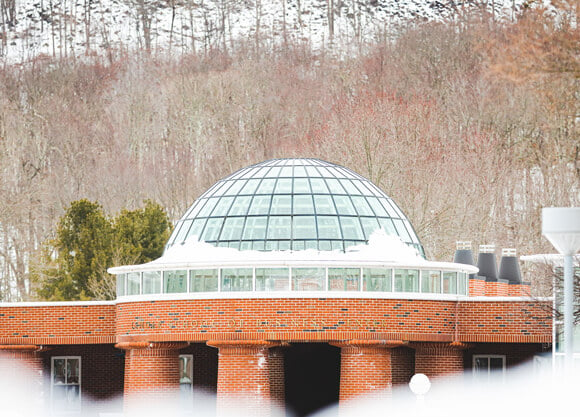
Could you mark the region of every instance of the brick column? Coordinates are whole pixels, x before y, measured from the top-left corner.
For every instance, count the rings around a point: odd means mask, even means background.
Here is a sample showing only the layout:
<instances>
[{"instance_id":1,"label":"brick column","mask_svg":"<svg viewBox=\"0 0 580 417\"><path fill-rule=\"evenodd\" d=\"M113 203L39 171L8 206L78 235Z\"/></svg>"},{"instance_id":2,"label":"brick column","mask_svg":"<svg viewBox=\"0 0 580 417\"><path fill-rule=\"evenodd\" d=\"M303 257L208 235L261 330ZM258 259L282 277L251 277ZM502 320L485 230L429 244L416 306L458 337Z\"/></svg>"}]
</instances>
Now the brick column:
<instances>
[{"instance_id":1,"label":"brick column","mask_svg":"<svg viewBox=\"0 0 580 417\"><path fill-rule=\"evenodd\" d=\"M386 398L390 396L392 385L391 348L402 346L403 341L356 340L331 344L341 348L341 363L339 405L342 410L349 401L363 395L373 398Z\"/></svg>"},{"instance_id":2,"label":"brick column","mask_svg":"<svg viewBox=\"0 0 580 417\"><path fill-rule=\"evenodd\" d=\"M26 375L26 380L32 390L41 392L43 384L43 359L41 353L49 349L42 346L36 345L0 345L0 374L4 376L15 377Z\"/></svg>"},{"instance_id":3,"label":"brick column","mask_svg":"<svg viewBox=\"0 0 580 417\"><path fill-rule=\"evenodd\" d=\"M266 341L235 341L208 341L207 345L219 348L217 396L217 415L235 414L235 410L243 410L247 413L258 416L271 416L271 382L270 355L269 348L277 346L280 344ZM273 366L278 369L279 363L279 358L274 354Z\"/></svg>"},{"instance_id":4,"label":"brick column","mask_svg":"<svg viewBox=\"0 0 580 417\"><path fill-rule=\"evenodd\" d=\"M124 384L124 409L131 412L145 409L155 403L168 407L177 402L179 391L179 349L186 347L187 343L161 343L139 342L118 343L115 347L126 350Z\"/></svg>"},{"instance_id":5,"label":"brick column","mask_svg":"<svg viewBox=\"0 0 580 417\"><path fill-rule=\"evenodd\" d=\"M270 394L272 405L280 410L284 410L285 400L285 385L284 380L285 376L284 371L284 353L282 347L275 347L269 350L269 367L270 389Z\"/></svg>"},{"instance_id":6,"label":"brick column","mask_svg":"<svg viewBox=\"0 0 580 417\"><path fill-rule=\"evenodd\" d=\"M461 342L445 343L418 342L411 345L415 350L415 373L422 373L426 375L430 378L436 378L456 374L462 374L464 370L463 355L463 350L469 346Z\"/></svg>"}]
</instances>

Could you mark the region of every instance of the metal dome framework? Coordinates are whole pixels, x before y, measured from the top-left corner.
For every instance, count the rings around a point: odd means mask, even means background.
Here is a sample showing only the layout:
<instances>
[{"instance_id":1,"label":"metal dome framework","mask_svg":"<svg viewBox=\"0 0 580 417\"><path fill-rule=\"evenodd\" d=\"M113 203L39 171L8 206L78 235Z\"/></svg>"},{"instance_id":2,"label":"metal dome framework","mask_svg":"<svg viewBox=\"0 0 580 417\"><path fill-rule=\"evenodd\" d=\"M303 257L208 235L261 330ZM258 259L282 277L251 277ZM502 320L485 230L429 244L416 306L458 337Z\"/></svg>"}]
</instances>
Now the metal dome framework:
<instances>
[{"instance_id":1,"label":"metal dome framework","mask_svg":"<svg viewBox=\"0 0 580 417\"><path fill-rule=\"evenodd\" d=\"M414 247L424 257L424 250L411 224L394 201L370 181L347 168L316 159L277 159L263 162L241 169L219 181L193 203L186 213L178 222L165 248L182 243L193 237L219 247L228 247L242 250L275 251L312 249L322 251L333 250L346 251L349 247L368 242L370 236L376 229L382 229L388 234L400 237L403 242Z\"/></svg>"}]
</instances>

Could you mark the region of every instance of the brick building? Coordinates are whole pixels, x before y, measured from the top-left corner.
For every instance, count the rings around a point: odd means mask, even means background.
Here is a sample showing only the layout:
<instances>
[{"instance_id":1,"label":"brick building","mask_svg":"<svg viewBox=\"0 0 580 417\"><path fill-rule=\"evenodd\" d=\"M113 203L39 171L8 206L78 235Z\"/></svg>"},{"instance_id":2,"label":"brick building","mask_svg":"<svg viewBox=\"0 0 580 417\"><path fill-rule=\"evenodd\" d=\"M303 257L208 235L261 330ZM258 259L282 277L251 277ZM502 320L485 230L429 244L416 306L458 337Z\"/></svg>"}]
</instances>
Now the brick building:
<instances>
[{"instance_id":1,"label":"brick building","mask_svg":"<svg viewBox=\"0 0 580 417\"><path fill-rule=\"evenodd\" d=\"M145 394L148 399L164 398L194 408L200 391L214 393L217 411L239 404L262 415L269 414L271 404L278 404L300 416L337 401L342 408L359 395L386 397L393 386L407 383L414 373L424 373L433 378L467 371L484 379L492 369L505 369L547 350L553 338L549 302L528 298L529 286L521 281L516 253L505 252L498 270L493 247L481 248L476 264L469 246L460 246L453 262L428 262L413 227L395 203L368 180L346 168L318 160L290 159L268 161L243 169L216 183L189 208L170 237L163 257L147 264L116 267L109 271L117 276L117 300L108 302L0 303L0 348L4 375L27 365L48 406L57 413L83 411L90 400L97 402L96 411L130 410L134 400ZM122 395L124 405L106 405L99 401Z\"/></svg>"}]
</instances>

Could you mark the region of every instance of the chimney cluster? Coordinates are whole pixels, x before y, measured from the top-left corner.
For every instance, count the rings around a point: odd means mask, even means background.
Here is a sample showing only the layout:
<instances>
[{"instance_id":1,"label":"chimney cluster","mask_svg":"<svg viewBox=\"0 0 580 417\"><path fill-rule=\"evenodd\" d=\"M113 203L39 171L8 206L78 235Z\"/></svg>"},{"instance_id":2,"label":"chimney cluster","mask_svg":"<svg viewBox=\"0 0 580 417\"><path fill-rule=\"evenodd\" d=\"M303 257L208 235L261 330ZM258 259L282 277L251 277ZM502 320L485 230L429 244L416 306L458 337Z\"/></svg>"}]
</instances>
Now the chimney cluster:
<instances>
[{"instance_id":1,"label":"chimney cluster","mask_svg":"<svg viewBox=\"0 0 580 417\"><path fill-rule=\"evenodd\" d=\"M475 264L470 242L466 241L458 241L454 258L454 262L471 265L476 265L479 269L477 276L470 276L470 278L476 278L485 280L487 282L502 282L510 284L522 284L521 274L515 249L509 248L503 249L499 269L497 267L495 252L495 245L480 245L477 260L477 264Z\"/></svg>"}]
</instances>

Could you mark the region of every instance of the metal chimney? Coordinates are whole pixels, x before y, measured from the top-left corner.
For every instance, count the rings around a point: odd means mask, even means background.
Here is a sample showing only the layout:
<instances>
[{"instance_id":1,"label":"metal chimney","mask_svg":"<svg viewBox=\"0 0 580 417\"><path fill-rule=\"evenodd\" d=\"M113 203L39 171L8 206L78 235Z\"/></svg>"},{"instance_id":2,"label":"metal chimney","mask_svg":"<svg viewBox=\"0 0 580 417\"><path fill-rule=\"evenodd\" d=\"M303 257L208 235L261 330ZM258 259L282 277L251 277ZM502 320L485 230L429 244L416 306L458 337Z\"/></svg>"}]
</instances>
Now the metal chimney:
<instances>
[{"instance_id":1,"label":"metal chimney","mask_svg":"<svg viewBox=\"0 0 580 417\"><path fill-rule=\"evenodd\" d=\"M475 266L471 245L471 241L456 241L456 250L453 262L456 263L471 265Z\"/></svg>"},{"instance_id":2,"label":"metal chimney","mask_svg":"<svg viewBox=\"0 0 580 417\"><path fill-rule=\"evenodd\" d=\"M479 252L477 266L479 269L479 275L485 277L487 282L497 282L498 278L497 273L497 267L495 253L495 245L479 245Z\"/></svg>"},{"instance_id":3,"label":"metal chimney","mask_svg":"<svg viewBox=\"0 0 580 417\"><path fill-rule=\"evenodd\" d=\"M521 275L518 258L516 256L516 249L510 248L503 248L502 251L502 255L500 263L498 278L508 280L510 284L521 284L522 282Z\"/></svg>"}]
</instances>

